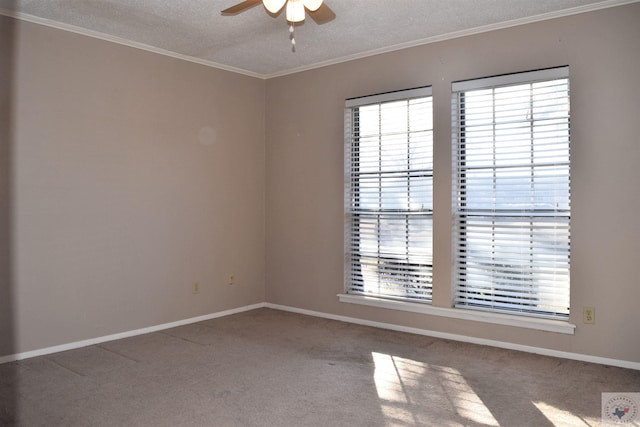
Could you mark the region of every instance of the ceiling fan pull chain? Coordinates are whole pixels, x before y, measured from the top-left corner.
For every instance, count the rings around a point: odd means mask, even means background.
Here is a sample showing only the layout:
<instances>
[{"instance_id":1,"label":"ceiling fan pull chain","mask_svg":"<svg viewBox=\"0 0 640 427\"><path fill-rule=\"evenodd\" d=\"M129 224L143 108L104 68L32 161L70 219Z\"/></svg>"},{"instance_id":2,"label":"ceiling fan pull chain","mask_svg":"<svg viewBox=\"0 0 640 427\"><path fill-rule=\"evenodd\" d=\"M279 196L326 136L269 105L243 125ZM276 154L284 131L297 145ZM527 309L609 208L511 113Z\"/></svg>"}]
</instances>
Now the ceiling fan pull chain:
<instances>
[{"instance_id":1,"label":"ceiling fan pull chain","mask_svg":"<svg viewBox=\"0 0 640 427\"><path fill-rule=\"evenodd\" d=\"M292 44L292 50L296 51L295 50L295 46L296 44L295 37L295 32L294 34L295 29L293 23L291 23L289 28L291 44Z\"/></svg>"}]
</instances>

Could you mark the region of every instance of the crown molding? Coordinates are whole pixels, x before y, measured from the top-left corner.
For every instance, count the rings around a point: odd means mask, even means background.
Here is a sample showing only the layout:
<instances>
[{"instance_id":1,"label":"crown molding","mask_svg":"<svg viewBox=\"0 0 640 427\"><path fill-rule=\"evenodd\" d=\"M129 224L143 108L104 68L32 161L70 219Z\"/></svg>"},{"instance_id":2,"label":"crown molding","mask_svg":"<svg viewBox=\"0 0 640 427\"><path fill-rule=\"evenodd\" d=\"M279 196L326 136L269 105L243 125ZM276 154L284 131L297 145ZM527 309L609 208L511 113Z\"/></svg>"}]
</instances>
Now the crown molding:
<instances>
[{"instance_id":1,"label":"crown molding","mask_svg":"<svg viewBox=\"0 0 640 427\"><path fill-rule=\"evenodd\" d=\"M398 44L329 60L305 66L295 68L274 73L262 75L266 79L279 77L324 67L396 51L463 37L479 34L502 29L558 18L610 8L639 2L640 0L608 0L606 1L548 13L473 28Z\"/></svg>"},{"instance_id":2,"label":"crown molding","mask_svg":"<svg viewBox=\"0 0 640 427\"><path fill-rule=\"evenodd\" d=\"M607 0L601 2L542 14L464 30L393 45L341 57L308 65L270 73L260 73L231 66L155 47L123 38L52 20L20 12L16 12L0 8L0 14L12 18L74 33L178 59L222 70L265 80L275 78L369 57L414 47L488 32L537 22L615 7L640 2L640 0Z\"/></svg>"},{"instance_id":3,"label":"crown molding","mask_svg":"<svg viewBox=\"0 0 640 427\"><path fill-rule=\"evenodd\" d=\"M86 36L97 39L161 55L218 69L261 79L266 79L265 75L247 70L222 64L156 47L100 32L36 16L19 12L15 12L0 8L0 15L23 21L41 25Z\"/></svg>"}]
</instances>

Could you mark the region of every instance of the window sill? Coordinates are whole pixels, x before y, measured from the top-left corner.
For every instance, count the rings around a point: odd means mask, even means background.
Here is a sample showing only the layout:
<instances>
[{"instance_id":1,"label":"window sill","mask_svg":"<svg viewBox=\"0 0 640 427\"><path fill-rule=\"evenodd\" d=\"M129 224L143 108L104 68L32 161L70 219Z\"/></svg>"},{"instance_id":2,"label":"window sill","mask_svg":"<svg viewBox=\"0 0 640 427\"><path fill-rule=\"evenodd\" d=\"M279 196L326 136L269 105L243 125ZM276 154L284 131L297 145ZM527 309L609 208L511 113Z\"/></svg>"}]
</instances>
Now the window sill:
<instances>
[{"instance_id":1,"label":"window sill","mask_svg":"<svg viewBox=\"0 0 640 427\"><path fill-rule=\"evenodd\" d=\"M571 335L575 333L576 325L564 321L558 320L543 319L480 311L469 310L457 308L448 308L436 307L429 305L417 303L388 300L379 298L358 295L338 294L340 302L363 305L381 308L405 311L424 314L488 323L532 329Z\"/></svg>"}]
</instances>

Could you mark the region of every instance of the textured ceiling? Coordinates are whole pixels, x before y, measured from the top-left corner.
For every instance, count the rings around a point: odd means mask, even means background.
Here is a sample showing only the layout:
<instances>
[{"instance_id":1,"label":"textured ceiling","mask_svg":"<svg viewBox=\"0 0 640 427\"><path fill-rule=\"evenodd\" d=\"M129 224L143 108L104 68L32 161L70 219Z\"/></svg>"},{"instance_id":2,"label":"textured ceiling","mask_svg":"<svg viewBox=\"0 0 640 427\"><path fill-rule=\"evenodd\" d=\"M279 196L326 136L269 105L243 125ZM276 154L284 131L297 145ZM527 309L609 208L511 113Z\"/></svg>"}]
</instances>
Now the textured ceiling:
<instances>
[{"instance_id":1,"label":"textured ceiling","mask_svg":"<svg viewBox=\"0 0 640 427\"><path fill-rule=\"evenodd\" d=\"M296 51L292 52L287 24L283 12L276 16L270 16L261 4L235 16L221 16L220 11L242 0L0 0L0 10L2 14L82 33L260 77L270 77L339 61L460 35L633 2L638 0L363 0L324 0L336 14L336 19L319 26L310 18L296 28Z\"/></svg>"}]
</instances>

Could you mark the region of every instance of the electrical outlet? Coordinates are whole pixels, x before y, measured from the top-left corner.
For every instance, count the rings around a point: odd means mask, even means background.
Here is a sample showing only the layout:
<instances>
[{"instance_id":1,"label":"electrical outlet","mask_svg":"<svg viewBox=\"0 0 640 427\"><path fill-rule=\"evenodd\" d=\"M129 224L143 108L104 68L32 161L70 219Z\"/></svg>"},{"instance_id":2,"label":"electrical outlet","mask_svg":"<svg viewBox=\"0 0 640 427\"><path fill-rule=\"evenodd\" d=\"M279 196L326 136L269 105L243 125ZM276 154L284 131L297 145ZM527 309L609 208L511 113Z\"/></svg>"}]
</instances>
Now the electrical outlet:
<instances>
[{"instance_id":1,"label":"electrical outlet","mask_svg":"<svg viewBox=\"0 0 640 427\"><path fill-rule=\"evenodd\" d=\"M583 323L588 324L594 324L595 322L595 308L593 307L583 307Z\"/></svg>"},{"instance_id":2,"label":"electrical outlet","mask_svg":"<svg viewBox=\"0 0 640 427\"><path fill-rule=\"evenodd\" d=\"M233 285L235 280L235 276L234 273L229 273L228 276L228 283L229 285Z\"/></svg>"},{"instance_id":3,"label":"electrical outlet","mask_svg":"<svg viewBox=\"0 0 640 427\"><path fill-rule=\"evenodd\" d=\"M193 285L192 290L193 294L198 294L199 292L199 282L194 282Z\"/></svg>"}]
</instances>

